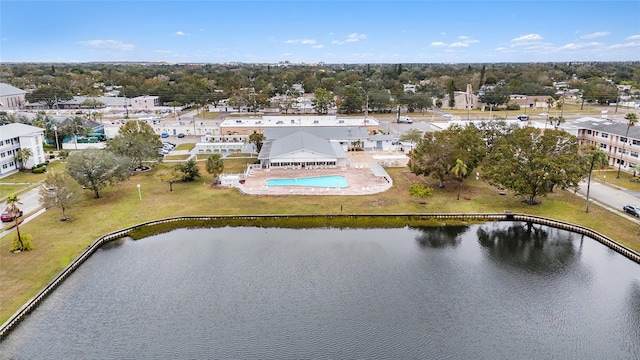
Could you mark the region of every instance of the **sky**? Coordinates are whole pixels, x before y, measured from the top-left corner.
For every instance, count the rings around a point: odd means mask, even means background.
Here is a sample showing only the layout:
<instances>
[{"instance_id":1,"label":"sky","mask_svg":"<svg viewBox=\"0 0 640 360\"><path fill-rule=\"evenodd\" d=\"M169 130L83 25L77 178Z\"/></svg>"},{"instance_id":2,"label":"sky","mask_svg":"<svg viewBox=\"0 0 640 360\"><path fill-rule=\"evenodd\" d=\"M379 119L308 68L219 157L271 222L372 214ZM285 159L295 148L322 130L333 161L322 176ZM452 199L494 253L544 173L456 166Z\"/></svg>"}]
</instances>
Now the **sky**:
<instances>
[{"instance_id":1,"label":"sky","mask_svg":"<svg viewBox=\"0 0 640 360\"><path fill-rule=\"evenodd\" d=\"M640 61L640 1L531 1L517 0L485 1L436 1L432 0L396 1L371 0L315 1L298 0L282 1L219 1L211 0L189 1L114 0L108 1L58 1L0 0L0 62L117 62L220 63L232 62L253 63L275 63L283 61L294 63L484 63L517 62L618 61Z\"/></svg>"}]
</instances>

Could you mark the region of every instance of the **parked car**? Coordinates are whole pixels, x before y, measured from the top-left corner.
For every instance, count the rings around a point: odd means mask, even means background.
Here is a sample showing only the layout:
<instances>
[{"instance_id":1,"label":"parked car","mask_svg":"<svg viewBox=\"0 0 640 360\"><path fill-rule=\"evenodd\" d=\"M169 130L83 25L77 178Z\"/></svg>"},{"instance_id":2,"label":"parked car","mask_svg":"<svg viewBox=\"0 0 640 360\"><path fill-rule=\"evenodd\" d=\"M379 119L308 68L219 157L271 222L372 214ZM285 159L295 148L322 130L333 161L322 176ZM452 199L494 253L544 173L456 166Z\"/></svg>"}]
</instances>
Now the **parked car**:
<instances>
[{"instance_id":1,"label":"parked car","mask_svg":"<svg viewBox=\"0 0 640 360\"><path fill-rule=\"evenodd\" d=\"M186 136L182 133L180 133L176 136L178 136L178 138L183 138Z\"/></svg>"},{"instance_id":2,"label":"parked car","mask_svg":"<svg viewBox=\"0 0 640 360\"><path fill-rule=\"evenodd\" d=\"M623 210L628 213L634 216L639 217L640 217L640 206L630 205L625 205L624 207L623 205Z\"/></svg>"},{"instance_id":3,"label":"parked car","mask_svg":"<svg viewBox=\"0 0 640 360\"><path fill-rule=\"evenodd\" d=\"M539 116L544 116L542 117L547 116L549 115L549 114L545 112L541 113L540 112Z\"/></svg>"},{"instance_id":4,"label":"parked car","mask_svg":"<svg viewBox=\"0 0 640 360\"><path fill-rule=\"evenodd\" d=\"M16 219L7 212L3 212L0 217L1 221L4 222L8 222L13 221ZM20 211L18 218L23 216L23 211Z\"/></svg>"},{"instance_id":5,"label":"parked car","mask_svg":"<svg viewBox=\"0 0 640 360\"><path fill-rule=\"evenodd\" d=\"M516 117L518 118L517 119L521 121L529 121L529 116L527 115L520 115Z\"/></svg>"},{"instance_id":6,"label":"parked car","mask_svg":"<svg viewBox=\"0 0 640 360\"><path fill-rule=\"evenodd\" d=\"M168 138L169 136L169 134L165 132L164 132L161 134L161 138Z\"/></svg>"}]
</instances>

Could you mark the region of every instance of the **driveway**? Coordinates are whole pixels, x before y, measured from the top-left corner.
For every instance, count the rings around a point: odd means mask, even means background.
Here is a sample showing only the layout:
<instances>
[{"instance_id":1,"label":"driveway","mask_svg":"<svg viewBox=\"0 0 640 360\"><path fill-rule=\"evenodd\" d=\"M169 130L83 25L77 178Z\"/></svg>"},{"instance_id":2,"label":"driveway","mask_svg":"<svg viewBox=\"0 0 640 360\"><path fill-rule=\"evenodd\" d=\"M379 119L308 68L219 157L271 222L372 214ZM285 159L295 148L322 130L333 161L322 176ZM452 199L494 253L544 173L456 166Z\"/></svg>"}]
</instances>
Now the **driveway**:
<instances>
[{"instance_id":1,"label":"driveway","mask_svg":"<svg viewBox=\"0 0 640 360\"><path fill-rule=\"evenodd\" d=\"M28 222L46 210L40 205L39 200L38 187L30 190L19 195L21 205L18 205L25 215L21 220L20 224ZM7 222L2 224L2 226L0 234L0 238L3 237L12 231L12 228L15 222ZM2 203L2 211L4 211L5 203Z\"/></svg>"}]
</instances>

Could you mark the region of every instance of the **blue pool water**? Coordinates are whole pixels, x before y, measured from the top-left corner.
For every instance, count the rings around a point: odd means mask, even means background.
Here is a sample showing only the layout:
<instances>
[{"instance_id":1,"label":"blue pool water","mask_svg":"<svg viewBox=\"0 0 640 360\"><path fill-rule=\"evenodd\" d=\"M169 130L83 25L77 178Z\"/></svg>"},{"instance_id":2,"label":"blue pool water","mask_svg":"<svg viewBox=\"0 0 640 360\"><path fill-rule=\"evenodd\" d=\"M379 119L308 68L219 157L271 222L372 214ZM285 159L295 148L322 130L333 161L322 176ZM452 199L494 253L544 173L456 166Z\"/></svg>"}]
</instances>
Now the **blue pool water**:
<instances>
[{"instance_id":1,"label":"blue pool water","mask_svg":"<svg viewBox=\"0 0 640 360\"><path fill-rule=\"evenodd\" d=\"M344 176L335 175L333 176L311 177L303 178L281 179L275 179L267 180L267 186L300 186L315 187L338 188L344 188L348 186L348 184Z\"/></svg>"}]
</instances>

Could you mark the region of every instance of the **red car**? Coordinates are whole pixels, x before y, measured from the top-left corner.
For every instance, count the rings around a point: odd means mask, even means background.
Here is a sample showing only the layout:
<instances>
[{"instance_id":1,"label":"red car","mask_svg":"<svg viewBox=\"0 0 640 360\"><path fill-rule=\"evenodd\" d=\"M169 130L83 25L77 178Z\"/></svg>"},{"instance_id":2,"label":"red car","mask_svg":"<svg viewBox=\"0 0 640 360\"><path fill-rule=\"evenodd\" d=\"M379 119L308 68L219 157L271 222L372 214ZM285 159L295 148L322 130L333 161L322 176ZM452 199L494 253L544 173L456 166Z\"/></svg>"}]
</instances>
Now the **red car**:
<instances>
[{"instance_id":1,"label":"red car","mask_svg":"<svg viewBox=\"0 0 640 360\"><path fill-rule=\"evenodd\" d=\"M7 212L3 212L0 216L1 221L4 222L8 222L13 221L16 219ZM23 211L20 211L18 218L23 216Z\"/></svg>"}]
</instances>

